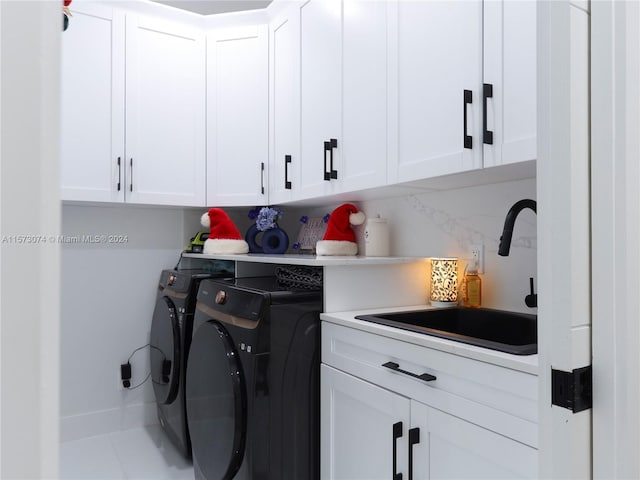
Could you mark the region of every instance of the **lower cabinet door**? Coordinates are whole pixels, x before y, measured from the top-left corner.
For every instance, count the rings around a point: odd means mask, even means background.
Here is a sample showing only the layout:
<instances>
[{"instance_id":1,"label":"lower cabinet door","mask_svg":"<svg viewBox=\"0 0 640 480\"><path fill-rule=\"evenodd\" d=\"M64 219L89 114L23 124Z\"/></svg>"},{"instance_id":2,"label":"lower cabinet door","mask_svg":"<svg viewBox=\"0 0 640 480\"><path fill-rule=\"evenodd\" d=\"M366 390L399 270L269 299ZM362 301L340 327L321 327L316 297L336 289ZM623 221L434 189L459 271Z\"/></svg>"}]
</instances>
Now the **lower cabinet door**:
<instances>
[{"instance_id":1,"label":"lower cabinet door","mask_svg":"<svg viewBox=\"0 0 640 480\"><path fill-rule=\"evenodd\" d=\"M418 480L429 479L495 479L537 478L537 450L496 433L418 402L411 400L411 429L419 429L419 442L409 447L411 450L413 475L405 478Z\"/></svg>"},{"instance_id":2,"label":"lower cabinet door","mask_svg":"<svg viewBox=\"0 0 640 480\"><path fill-rule=\"evenodd\" d=\"M407 460L407 438L410 421L410 407L411 403L409 399L354 377L323 364L321 368L321 478L327 480L387 480L395 477L394 473L403 473L402 478L408 479Z\"/></svg>"}]
</instances>

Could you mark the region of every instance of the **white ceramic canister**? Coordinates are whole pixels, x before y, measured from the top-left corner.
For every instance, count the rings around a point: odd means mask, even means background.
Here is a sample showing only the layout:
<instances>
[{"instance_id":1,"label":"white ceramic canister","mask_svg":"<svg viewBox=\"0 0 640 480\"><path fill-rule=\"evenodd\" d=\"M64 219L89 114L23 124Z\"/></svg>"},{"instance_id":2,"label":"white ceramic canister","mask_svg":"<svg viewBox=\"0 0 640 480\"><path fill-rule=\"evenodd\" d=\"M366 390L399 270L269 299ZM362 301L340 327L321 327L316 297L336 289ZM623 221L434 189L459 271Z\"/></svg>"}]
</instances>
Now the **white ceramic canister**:
<instances>
[{"instance_id":1,"label":"white ceramic canister","mask_svg":"<svg viewBox=\"0 0 640 480\"><path fill-rule=\"evenodd\" d=\"M369 218L366 220L364 234L365 246L364 244L365 256L377 257L388 256L389 254L389 232L387 220L379 217Z\"/></svg>"}]
</instances>

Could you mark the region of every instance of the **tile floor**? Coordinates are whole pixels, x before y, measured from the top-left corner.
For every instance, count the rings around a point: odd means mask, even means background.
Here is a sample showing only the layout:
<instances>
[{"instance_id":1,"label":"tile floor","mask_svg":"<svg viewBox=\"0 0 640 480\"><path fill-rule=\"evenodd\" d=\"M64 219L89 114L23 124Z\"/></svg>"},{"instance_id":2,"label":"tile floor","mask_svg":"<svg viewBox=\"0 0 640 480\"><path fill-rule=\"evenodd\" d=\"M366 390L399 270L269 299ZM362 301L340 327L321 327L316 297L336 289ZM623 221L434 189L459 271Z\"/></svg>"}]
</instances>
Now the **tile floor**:
<instances>
[{"instance_id":1,"label":"tile floor","mask_svg":"<svg viewBox=\"0 0 640 480\"><path fill-rule=\"evenodd\" d=\"M166 437L158 424L62 443L60 449L60 479L105 480L143 479L156 480L193 480L194 476L192 464L177 451Z\"/></svg>"}]
</instances>

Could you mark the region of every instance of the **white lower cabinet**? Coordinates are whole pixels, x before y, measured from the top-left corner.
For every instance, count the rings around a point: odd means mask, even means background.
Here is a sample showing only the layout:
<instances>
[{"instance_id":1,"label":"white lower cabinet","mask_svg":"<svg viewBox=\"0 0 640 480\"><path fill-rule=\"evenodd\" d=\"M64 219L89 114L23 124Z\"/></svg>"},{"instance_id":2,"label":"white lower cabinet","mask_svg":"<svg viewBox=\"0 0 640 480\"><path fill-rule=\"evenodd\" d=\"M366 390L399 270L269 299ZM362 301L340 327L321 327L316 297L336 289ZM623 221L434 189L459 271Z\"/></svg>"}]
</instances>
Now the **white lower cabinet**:
<instances>
[{"instance_id":1,"label":"white lower cabinet","mask_svg":"<svg viewBox=\"0 0 640 480\"><path fill-rule=\"evenodd\" d=\"M487 429L412 400L411 405L411 430L418 433L413 435L417 441L412 447L411 463L413 470L408 479L500 479L537 478L537 450Z\"/></svg>"},{"instance_id":2,"label":"white lower cabinet","mask_svg":"<svg viewBox=\"0 0 640 480\"><path fill-rule=\"evenodd\" d=\"M321 476L322 480L433 479L494 479L537 478L536 391L536 376L326 322L323 321L321 381ZM396 371L387 367L388 361L396 365Z\"/></svg>"},{"instance_id":3,"label":"white lower cabinet","mask_svg":"<svg viewBox=\"0 0 640 480\"><path fill-rule=\"evenodd\" d=\"M404 397L322 364L321 372L321 479L353 479L372 480L393 478L392 472L406 472L407 458L407 430L410 420L410 400ZM394 424L396 432L394 436Z\"/></svg>"}]
</instances>

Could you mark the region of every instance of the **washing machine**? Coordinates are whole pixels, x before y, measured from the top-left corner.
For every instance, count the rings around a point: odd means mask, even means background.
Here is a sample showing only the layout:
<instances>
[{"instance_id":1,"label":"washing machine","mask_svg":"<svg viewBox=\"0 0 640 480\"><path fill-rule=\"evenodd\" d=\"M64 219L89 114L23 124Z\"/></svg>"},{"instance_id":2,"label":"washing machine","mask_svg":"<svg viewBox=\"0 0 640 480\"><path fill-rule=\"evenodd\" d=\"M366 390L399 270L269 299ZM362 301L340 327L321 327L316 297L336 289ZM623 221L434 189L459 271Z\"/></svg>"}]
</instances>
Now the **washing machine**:
<instances>
[{"instance_id":1,"label":"washing machine","mask_svg":"<svg viewBox=\"0 0 640 480\"><path fill-rule=\"evenodd\" d=\"M150 362L151 376L157 407L158 420L167 435L180 452L188 458L192 456L185 409L185 380L186 366L193 326L193 316L199 284L204 279L215 277L228 277L234 275L227 272L212 273L204 270L163 270L160 276L150 335Z\"/></svg>"},{"instance_id":2,"label":"washing machine","mask_svg":"<svg viewBox=\"0 0 640 480\"><path fill-rule=\"evenodd\" d=\"M191 435L195 478L199 480L301 480L319 479L319 405L320 325L319 314L322 308L322 295L320 291L297 291L282 287L275 277L252 277L225 281L209 279L201 282L197 298L192 344L187 372L186 398L188 426Z\"/></svg>"}]
</instances>

